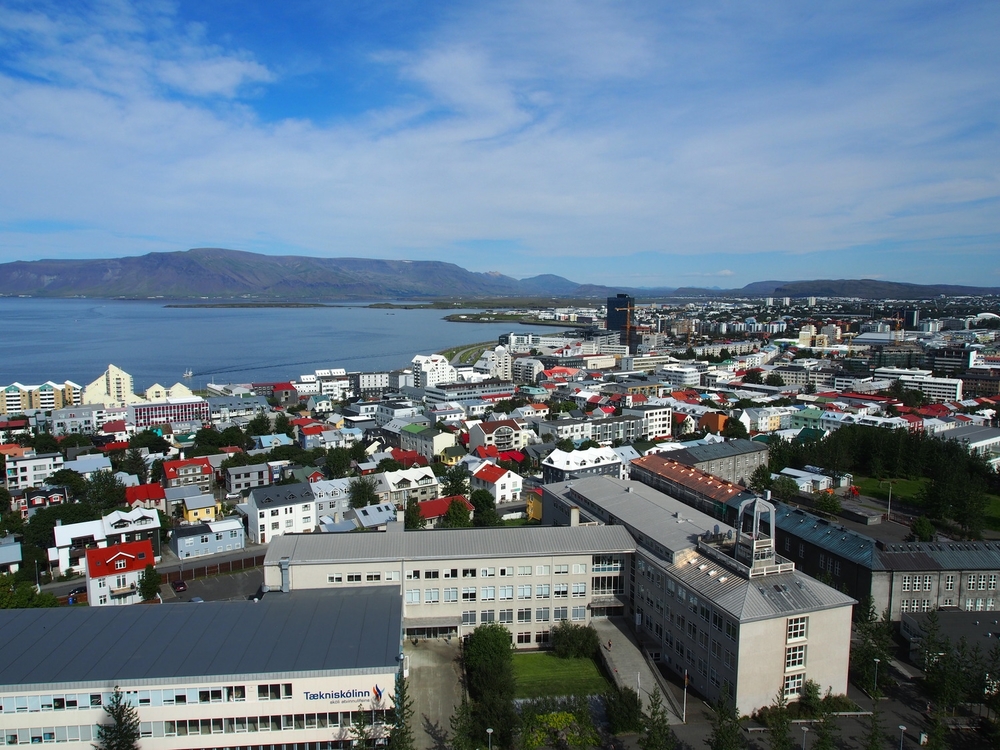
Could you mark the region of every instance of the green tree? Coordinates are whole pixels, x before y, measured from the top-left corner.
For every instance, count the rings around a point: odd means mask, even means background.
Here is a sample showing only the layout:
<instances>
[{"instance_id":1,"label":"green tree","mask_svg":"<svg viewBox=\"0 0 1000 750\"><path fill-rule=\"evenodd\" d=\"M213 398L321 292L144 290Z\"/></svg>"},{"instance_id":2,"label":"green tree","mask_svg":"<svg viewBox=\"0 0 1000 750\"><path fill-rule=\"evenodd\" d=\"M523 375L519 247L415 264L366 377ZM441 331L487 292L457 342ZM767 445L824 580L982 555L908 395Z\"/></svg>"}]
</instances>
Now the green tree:
<instances>
[{"instance_id":1,"label":"green tree","mask_svg":"<svg viewBox=\"0 0 1000 750\"><path fill-rule=\"evenodd\" d=\"M98 726L96 736L97 743L93 747L97 750L138 750L138 741L140 737L140 724L138 710L129 703L120 688L116 686L110 700L103 708L111 721Z\"/></svg>"},{"instance_id":2,"label":"green tree","mask_svg":"<svg viewBox=\"0 0 1000 750\"><path fill-rule=\"evenodd\" d=\"M342 478L350 474L352 457L349 450L342 447L328 449L326 457L326 465L327 471L332 478Z\"/></svg>"},{"instance_id":3,"label":"green tree","mask_svg":"<svg viewBox=\"0 0 1000 750\"><path fill-rule=\"evenodd\" d=\"M767 490L771 489L772 483L770 468L765 464L760 464L752 473L749 482L750 489L756 494L761 495Z\"/></svg>"},{"instance_id":4,"label":"green tree","mask_svg":"<svg viewBox=\"0 0 1000 750\"><path fill-rule=\"evenodd\" d=\"M284 434L289 437L293 437L293 429L289 418L286 413L277 413L274 423L274 430L275 434Z\"/></svg>"},{"instance_id":5,"label":"green tree","mask_svg":"<svg viewBox=\"0 0 1000 750\"><path fill-rule=\"evenodd\" d=\"M876 613L873 600L870 595L862 601L857 609L857 620L856 627L857 641L851 650L850 659L850 669L854 674L856 684L868 690L881 692L883 686L889 683L890 679L887 667L878 671L879 685L875 686L875 659L887 665L893 649L892 629L887 610L880 619Z\"/></svg>"},{"instance_id":6,"label":"green tree","mask_svg":"<svg viewBox=\"0 0 1000 750\"><path fill-rule=\"evenodd\" d=\"M621 686L613 685L602 696L604 703L610 731L614 734L626 732L639 732L644 730L641 700L637 692L628 686Z\"/></svg>"},{"instance_id":7,"label":"green tree","mask_svg":"<svg viewBox=\"0 0 1000 750\"><path fill-rule=\"evenodd\" d=\"M413 701L409 696L407 680L403 677L402 668L396 674L393 698L393 707L388 716L389 732L387 743L387 750L415 750L415 743L412 724L414 714Z\"/></svg>"},{"instance_id":8,"label":"green tree","mask_svg":"<svg viewBox=\"0 0 1000 750\"><path fill-rule=\"evenodd\" d=\"M472 526L472 522L469 517L469 510L463 499L455 498L451 502L439 524L439 528L468 528Z\"/></svg>"},{"instance_id":9,"label":"green tree","mask_svg":"<svg viewBox=\"0 0 1000 750\"><path fill-rule=\"evenodd\" d=\"M401 462L391 458L385 458L378 462L376 469L380 472L392 472L401 470L405 468Z\"/></svg>"},{"instance_id":10,"label":"green tree","mask_svg":"<svg viewBox=\"0 0 1000 750\"><path fill-rule=\"evenodd\" d=\"M493 742L497 747L506 748L512 746L514 734L518 726L518 719L513 702L516 688L512 656L511 635L505 626L495 622L478 626L468 638L463 654L463 665L465 669L469 695L472 700L469 738L479 738L480 744L488 727L494 729Z\"/></svg>"},{"instance_id":11,"label":"green tree","mask_svg":"<svg viewBox=\"0 0 1000 750\"><path fill-rule=\"evenodd\" d=\"M351 508L360 508L378 503L377 487L377 483L373 476L368 475L357 477L351 481L348 487L349 500Z\"/></svg>"},{"instance_id":12,"label":"green tree","mask_svg":"<svg viewBox=\"0 0 1000 750\"><path fill-rule=\"evenodd\" d=\"M160 435L150 430L146 430L133 436L129 441L129 448L146 448L151 453L166 453L170 448L169 443Z\"/></svg>"},{"instance_id":13,"label":"green tree","mask_svg":"<svg viewBox=\"0 0 1000 750\"><path fill-rule=\"evenodd\" d=\"M645 728L637 743L642 750L675 750L677 743L676 737L671 729L667 712L663 704L662 696L658 685L653 691L648 702L648 709L644 714Z\"/></svg>"},{"instance_id":14,"label":"green tree","mask_svg":"<svg viewBox=\"0 0 1000 750\"><path fill-rule=\"evenodd\" d=\"M833 492L822 492L816 494L814 501L815 508L819 511L828 515L834 516L839 514L842 509L841 501Z\"/></svg>"},{"instance_id":15,"label":"green tree","mask_svg":"<svg viewBox=\"0 0 1000 750\"><path fill-rule=\"evenodd\" d=\"M135 475L138 479L140 484L146 484L149 471L144 457L140 448L129 448L125 453L124 459L122 460L121 469L127 473Z\"/></svg>"},{"instance_id":16,"label":"green tree","mask_svg":"<svg viewBox=\"0 0 1000 750\"><path fill-rule=\"evenodd\" d=\"M872 710L865 728L865 732L862 738L862 750L885 750L887 737L881 723L881 713L878 701L875 701Z\"/></svg>"},{"instance_id":17,"label":"green tree","mask_svg":"<svg viewBox=\"0 0 1000 750\"><path fill-rule=\"evenodd\" d=\"M36 453L41 454L58 452L61 449L59 443L54 436L47 432L41 432L33 437L31 443Z\"/></svg>"},{"instance_id":18,"label":"green tree","mask_svg":"<svg viewBox=\"0 0 1000 750\"><path fill-rule=\"evenodd\" d=\"M749 434L745 425L737 419L731 417L727 419L721 432L722 437L729 439L749 439Z\"/></svg>"},{"instance_id":19,"label":"green tree","mask_svg":"<svg viewBox=\"0 0 1000 750\"><path fill-rule=\"evenodd\" d=\"M470 474L468 469L465 464L458 464L448 469L445 474L441 489L441 496L446 497L459 495L468 496L470 488Z\"/></svg>"},{"instance_id":20,"label":"green tree","mask_svg":"<svg viewBox=\"0 0 1000 750\"><path fill-rule=\"evenodd\" d=\"M4 487L0 487L0 514L8 513L11 509L12 498L9 491Z\"/></svg>"},{"instance_id":21,"label":"green tree","mask_svg":"<svg viewBox=\"0 0 1000 750\"><path fill-rule=\"evenodd\" d=\"M786 384L783 378L779 373L771 372L765 377L764 383L769 386L778 387L784 387Z\"/></svg>"},{"instance_id":22,"label":"green tree","mask_svg":"<svg viewBox=\"0 0 1000 750\"><path fill-rule=\"evenodd\" d=\"M272 424L269 417L265 412L254 416L249 422L247 426L247 434L250 436L258 436L272 434Z\"/></svg>"},{"instance_id":23,"label":"green tree","mask_svg":"<svg viewBox=\"0 0 1000 750\"><path fill-rule=\"evenodd\" d=\"M494 499L492 495L489 491L482 489L478 489L471 492L469 499L475 508L473 520L473 525L477 527L484 527L501 526L503 522L497 511Z\"/></svg>"},{"instance_id":24,"label":"green tree","mask_svg":"<svg viewBox=\"0 0 1000 750\"><path fill-rule=\"evenodd\" d=\"M799 489L794 479L788 476L780 476L773 481L771 491L780 501L789 502L799 494Z\"/></svg>"},{"instance_id":25,"label":"green tree","mask_svg":"<svg viewBox=\"0 0 1000 750\"><path fill-rule=\"evenodd\" d=\"M923 542L929 542L933 541L936 529L932 522L925 516L921 516L913 520L911 527L911 533L916 540Z\"/></svg>"},{"instance_id":26,"label":"green tree","mask_svg":"<svg viewBox=\"0 0 1000 750\"><path fill-rule=\"evenodd\" d=\"M374 730L370 709L359 703L357 711L352 712L352 720L350 731L354 746L362 748L374 748Z\"/></svg>"},{"instance_id":27,"label":"green tree","mask_svg":"<svg viewBox=\"0 0 1000 750\"><path fill-rule=\"evenodd\" d=\"M592 625L579 625L566 621L562 621L552 628L550 637L553 651L558 658L592 658L599 652L599 638L596 631Z\"/></svg>"},{"instance_id":28,"label":"green tree","mask_svg":"<svg viewBox=\"0 0 1000 750\"><path fill-rule=\"evenodd\" d=\"M734 703L730 700L722 699L713 705L714 712L711 721L712 730L707 741L711 750L745 750L747 744Z\"/></svg>"},{"instance_id":29,"label":"green tree","mask_svg":"<svg viewBox=\"0 0 1000 750\"><path fill-rule=\"evenodd\" d=\"M567 438L563 438L556 442L555 447L559 450L566 452L572 452L576 449L575 445L571 439Z\"/></svg>"},{"instance_id":30,"label":"green tree","mask_svg":"<svg viewBox=\"0 0 1000 750\"><path fill-rule=\"evenodd\" d=\"M65 450L69 448L93 448L93 443L89 435L77 433L73 433L62 436L59 442L60 449Z\"/></svg>"},{"instance_id":31,"label":"green tree","mask_svg":"<svg viewBox=\"0 0 1000 750\"><path fill-rule=\"evenodd\" d=\"M763 377L760 370L753 369L748 371L743 375L742 380L744 383L757 384L763 384Z\"/></svg>"},{"instance_id":32,"label":"green tree","mask_svg":"<svg viewBox=\"0 0 1000 750\"><path fill-rule=\"evenodd\" d=\"M143 601L149 601L155 599L159 592L160 584L160 574L156 572L155 568L153 564L147 564L139 580L139 590L140 596Z\"/></svg>"},{"instance_id":33,"label":"green tree","mask_svg":"<svg viewBox=\"0 0 1000 750\"><path fill-rule=\"evenodd\" d=\"M86 482L85 496L86 502L101 513L113 510L127 503L124 483L109 471L96 471Z\"/></svg>"},{"instance_id":34,"label":"green tree","mask_svg":"<svg viewBox=\"0 0 1000 750\"><path fill-rule=\"evenodd\" d=\"M66 487L71 499L81 501L85 500L87 485L86 479L77 471L70 469L60 469L50 476L47 481L50 485Z\"/></svg>"},{"instance_id":35,"label":"green tree","mask_svg":"<svg viewBox=\"0 0 1000 750\"><path fill-rule=\"evenodd\" d=\"M819 721L813 724L813 730L815 733L815 740L812 745L812 750L835 750L837 744L836 739L838 732L837 726L833 719L832 711L824 704L820 714Z\"/></svg>"},{"instance_id":36,"label":"green tree","mask_svg":"<svg viewBox=\"0 0 1000 750\"><path fill-rule=\"evenodd\" d=\"M60 606L57 598L51 593L38 594L33 581L23 580L16 580L14 575L0 574L0 609L52 608Z\"/></svg>"},{"instance_id":37,"label":"green tree","mask_svg":"<svg viewBox=\"0 0 1000 750\"><path fill-rule=\"evenodd\" d=\"M776 697L766 714L765 722L768 730L768 738L770 750L792 750L791 721L786 698L783 690L779 689Z\"/></svg>"},{"instance_id":38,"label":"green tree","mask_svg":"<svg viewBox=\"0 0 1000 750\"><path fill-rule=\"evenodd\" d=\"M404 515L404 526L405 530L417 530L425 528L426 521L421 515L418 501L414 498L407 499Z\"/></svg>"}]
</instances>

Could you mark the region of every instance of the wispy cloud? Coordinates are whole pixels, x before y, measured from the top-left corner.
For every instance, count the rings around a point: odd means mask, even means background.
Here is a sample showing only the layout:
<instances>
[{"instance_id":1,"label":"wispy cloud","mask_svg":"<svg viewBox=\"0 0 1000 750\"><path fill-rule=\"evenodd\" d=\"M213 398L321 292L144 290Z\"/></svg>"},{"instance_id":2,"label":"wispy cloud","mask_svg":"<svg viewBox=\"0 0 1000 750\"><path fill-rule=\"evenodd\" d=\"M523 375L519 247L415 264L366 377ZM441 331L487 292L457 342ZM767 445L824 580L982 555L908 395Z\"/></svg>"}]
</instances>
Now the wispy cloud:
<instances>
[{"instance_id":1,"label":"wispy cloud","mask_svg":"<svg viewBox=\"0 0 1000 750\"><path fill-rule=\"evenodd\" d=\"M944 11L934 4L840 4L807 10L789 2L758 9L700 4L662 6L582 2L454 5L409 30L407 14L421 11L401 4L390 33L387 21L300 14L288 34L310 46L299 53L335 63L300 66L274 41L287 18L275 15L273 27L255 35L205 7L107 1L78 5L8 2L0 16L0 151L6 179L0 184L0 260L53 256L107 256L216 244L266 252L449 259L471 268L524 276L551 271L577 280L611 283L636 271L658 285L682 278L725 278L735 284L766 277L855 276L854 267L905 280L977 282L977 266L1000 242L1000 161L995 114L1000 103L1000 9L991 3L968 3ZM273 117L283 102L305 97L322 116ZM26 231L31 226L60 227L59 231Z\"/></svg>"}]
</instances>

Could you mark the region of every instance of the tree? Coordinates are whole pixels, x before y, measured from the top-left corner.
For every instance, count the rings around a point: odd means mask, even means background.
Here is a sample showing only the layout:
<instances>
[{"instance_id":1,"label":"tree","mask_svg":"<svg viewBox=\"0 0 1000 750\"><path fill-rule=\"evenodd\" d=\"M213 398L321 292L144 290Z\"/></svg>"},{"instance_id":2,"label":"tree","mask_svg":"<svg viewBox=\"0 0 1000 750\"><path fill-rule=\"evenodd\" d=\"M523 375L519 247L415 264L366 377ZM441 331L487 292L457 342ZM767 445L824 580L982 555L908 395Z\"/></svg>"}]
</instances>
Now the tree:
<instances>
[{"instance_id":1,"label":"tree","mask_svg":"<svg viewBox=\"0 0 1000 750\"><path fill-rule=\"evenodd\" d=\"M459 498L455 498L451 502L440 522L439 528L468 528L472 526L472 522L469 517L469 510L465 502Z\"/></svg>"},{"instance_id":2,"label":"tree","mask_svg":"<svg viewBox=\"0 0 1000 750\"><path fill-rule=\"evenodd\" d=\"M38 594L33 581L21 580L16 580L13 575L1 574L0 579L0 609L52 608L60 606L57 598L51 593Z\"/></svg>"},{"instance_id":3,"label":"tree","mask_svg":"<svg viewBox=\"0 0 1000 750\"><path fill-rule=\"evenodd\" d=\"M816 509L823 513L833 516L839 514L842 509L841 501L833 492L823 492L816 494L814 502Z\"/></svg>"},{"instance_id":4,"label":"tree","mask_svg":"<svg viewBox=\"0 0 1000 750\"><path fill-rule=\"evenodd\" d=\"M351 468L351 455L348 449L341 447L328 449L326 456L326 465L327 471L332 478L341 478L347 476Z\"/></svg>"},{"instance_id":5,"label":"tree","mask_svg":"<svg viewBox=\"0 0 1000 750\"><path fill-rule=\"evenodd\" d=\"M936 529L932 522L925 516L921 516L913 520L911 527L911 533L918 541L925 542L929 542L933 541Z\"/></svg>"},{"instance_id":6,"label":"tree","mask_svg":"<svg viewBox=\"0 0 1000 750\"><path fill-rule=\"evenodd\" d=\"M575 450L575 445L571 439L567 438L563 438L556 442L556 449L566 452L571 452Z\"/></svg>"},{"instance_id":7,"label":"tree","mask_svg":"<svg viewBox=\"0 0 1000 750\"><path fill-rule=\"evenodd\" d=\"M151 430L146 430L133 436L129 442L129 448L146 448L151 453L165 453L170 450L170 445L162 436Z\"/></svg>"},{"instance_id":8,"label":"tree","mask_svg":"<svg viewBox=\"0 0 1000 750\"><path fill-rule=\"evenodd\" d=\"M140 721L137 709L129 703L120 689L116 686L109 702L103 707L105 712L111 719L111 724L102 724L98 726L96 736L97 742L93 747L97 750L138 750L138 741L140 737Z\"/></svg>"},{"instance_id":9,"label":"tree","mask_svg":"<svg viewBox=\"0 0 1000 750\"><path fill-rule=\"evenodd\" d=\"M621 686L613 685L602 696L604 703L610 731L614 734L625 732L637 732L644 730L641 701L637 692L628 686Z\"/></svg>"},{"instance_id":10,"label":"tree","mask_svg":"<svg viewBox=\"0 0 1000 750\"><path fill-rule=\"evenodd\" d=\"M387 750L415 750L415 744L413 730L411 725L414 713L413 703L408 694L408 685L401 668L396 674L393 701L394 706L389 713L389 734L387 744Z\"/></svg>"},{"instance_id":11,"label":"tree","mask_svg":"<svg viewBox=\"0 0 1000 750\"><path fill-rule=\"evenodd\" d=\"M414 497L407 500L404 515L404 527L406 531L424 529L426 521L421 515L418 501Z\"/></svg>"},{"instance_id":12,"label":"tree","mask_svg":"<svg viewBox=\"0 0 1000 750\"><path fill-rule=\"evenodd\" d=\"M379 472L392 472L401 470L405 468L402 463L392 458L385 458L380 460L376 467Z\"/></svg>"},{"instance_id":13,"label":"tree","mask_svg":"<svg viewBox=\"0 0 1000 750\"><path fill-rule=\"evenodd\" d=\"M729 439L749 439L749 434L745 425L737 419L731 417L727 419L721 432L722 437Z\"/></svg>"},{"instance_id":14,"label":"tree","mask_svg":"<svg viewBox=\"0 0 1000 750\"><path fill-rule=\"evenodd\" d=\"M272 434L272 425L269 417L265 412L254 416L247 425L247 434L250 436L258 436Z\"/></svg>"},{"instance_id":15,"label":"tree","mask_svg":"<svg viewBox=\"0 0 1000 750\"><path fill-rule=\"evenodd\" d=\"M784 387L786 384L783 378L779 373L771 372L766 377L764 383L769 386L778 387Z\"/></svg>"},{"instance_id":16,"label":"tree","mask_svg":"<svg viewBox=\"0 0 1000 750\"><path fill-rule=\"evenodd\" d=\"M773 481L771 492L780 500L787 502L798 496L799 488L794 479L788 476L780 476Z\"/></svg>"},{"instance_id":17,"label":"tree","mask_svg":"<svg viewBox=\"0 0 1000 750\"><path fill-rule=\"evenodd\" d=\"M46 480L50 485L66 487L71 499L81 501L85 499L87 484L86 480L83 475L76 471L71 469L59 469Z\"/></svg>"},{"instance_id":18,"label":"tree","mask_svg":"<svg viewBox=\"0 0 1000 750\"><path fill-rule=\"evenodd\" d=\"M489 491L482 489L477 489L472 492L469 498L474 507L473 525L477 527L487 527L503 525L503 521L496 510L496 505L493 496Z\"/></svg>"},{"instance_id":19,"label":"tree","mask_svg":"<svg viewBox=\"0 0 1000 750\"><path fill-rule=\"evenodd\" d=\"M722 699L713 705L714 713L711 722L712 730L708 740L709 747L713 750L744 750L747 744L734 703L727 699Z\"/></svg>"},{"instance_id":20,"label":"tree","mask_svg":"<svg viewBox=\"0 0 1000 750\"><path fill-rule=\"evenodd\" d=\"M644 713L645 730L638 740L638 744L641 750L674 750L677 743L676 737L671 729L667 713L663 704L662 696L658 685L653 691L649 699L648 711Z\"/></svg>"},{"instance_id":21,"label":"tree","mask_svg":"<svg viewBox=\"0 0 1000 750\"><path fill-rule=\"evenodd\" d=\"M468 468L463 464L458 464L449 469L444 476L444 480L441 490L441 496L446 497L460 495L469 496L470 480L470 474Z\"/></svg>"},{"instance_id":22,"label":"tree","mask_svg":"<svg viewBox=\"0 0 1000 750\"><path fill-rule=\"evenodd\" d=\"M370 748L374 746L374 739L373 724L370 713L370 709L366 709L363 704L358 703L358 710L352 713L352 721L350 729L350 733L354 745L361 748Z\"/></svg>"},{"instance_id":23,"label":"tree","mask_svg":"<svg viewBox=\"0 0 1000 750\"><path fill-rule=\"evenodd\" d=\"M770 750L792 750L791 719L783 689L779 689L774 702L769 708L766 714L765 723L767 727Z\"/></svg>"},{"instance_id":24,"label":"tree","mask_svg":"<svg viewBox=\"0 0 1000 750\"><path fill-rule=\"evenodd\" d=\"M498 747L510 747L518 724L518 717L513 703L516 685L513 667L511 635L505 626L495 622L478 626L469 637L464 647L463 660L469 694L472 700L470 721L467 726L470 737L481 738L486 736L486 729L490 727L494 729L493 743Z\"/></svg>"},{"instance_id":25,"label":"tree","mask_svg":"<svg viewBox=\"0 0 1000 750\"><path fill-rule=\"evenodd\" d=\"M596 631L592 625L580 625L565 621L561 621L552 628L550 637L553 651L558 658L590 658L597 654L599 649L599 638Z\"/></svg>"},{"instance_id":26,"label":"tree","mask_svg":"<svg viewBox=\"0 0 1000 750\"><path fill-rule=\"evenodd\" d=\"M359 508L378 503L377 486L376 480L372 476L365 475L353 479L348 486L350 505L353 508Z\"/></svg>"},{"instance_id":27,"label":"tree","mask_svg":"<svg viewBox=\"0 0 1000 750\"><path fill-rule=\"evenodd\" d=\"M749 370L743 375L742 379L744 383L757 384L763 384L763 377L760 370Z\"/></svg>"},{"instance_id":28,"label":"tree","mask_svg":"<svg viewBox=\"0 0 1000 750\"><path fill-rule=\"evenodd\" d=\"M292 437L293 433L293 429L290 420L286 413L279 413L276 417L274 423L274 430L275 434L284 434L289 437Z\"/></svg>"},{"instance_id":29,"label":"tree","mask_svg":"<svg viewBox=\"0 0 1000 750\"><path fill-rule=\"evenodd\" d=\"M96 471L86 482L85 496L87 503L100 512L110 511L127 503L124 483L109 471Z\"/></svg>"},{"instance_id":30,"label":"tree","mask_svg":"<svg viewBox=\"0 0 1000 750\"><path fill-rule=\"evenodd\" d=\"M862 750L885 750L887 736L881 725L881 714L878 700L875 701L862 740Z\"/></svg>"},{"instance_id":31,"label":"tree","mask_svg":"<svg viewBox=\"0 0 1000 750\"><path fill-rule=\"evenodd\" d=\"M153 564L147 564L139 580L139 590L140 596L143 601L149 601L155 599L159 592L160 584L160 575L157 573Z\"/></svg>"},{"instance_id":32,"label":"tree","mask_svg":"<svg viewBox=\"0 0 1000 750\"><path fill-rule=\"evenodd\" d=\"M756 494L761 495L767 490L771 489L772 483L771 473L769 467L765 464L760 464L753 472L750 477L749 484L750 489Z\"/></svg>"},{"instance_id":33,"label":"tree","mask_svg":"<svg viewBox=\"0 0 1000 750\"><path fill-rule=\"evenodd\" d=\"M12 498L9 491L4 487L0 487L0 514L7 513L11 510L11 506Z\"/></svg>"},{"instance_id":34,"label":"tree","mask_svg":"<svg viewBox=\"0 0 1000 750\"><path fill-rule=\"evenodd\" d=\"M146 463L145 458L139 448L129 448L125 453L121 466L122 471L135 475L138 479L140 484L146 484L148 477L148 467Z\"/></svg>"}]
</instances>

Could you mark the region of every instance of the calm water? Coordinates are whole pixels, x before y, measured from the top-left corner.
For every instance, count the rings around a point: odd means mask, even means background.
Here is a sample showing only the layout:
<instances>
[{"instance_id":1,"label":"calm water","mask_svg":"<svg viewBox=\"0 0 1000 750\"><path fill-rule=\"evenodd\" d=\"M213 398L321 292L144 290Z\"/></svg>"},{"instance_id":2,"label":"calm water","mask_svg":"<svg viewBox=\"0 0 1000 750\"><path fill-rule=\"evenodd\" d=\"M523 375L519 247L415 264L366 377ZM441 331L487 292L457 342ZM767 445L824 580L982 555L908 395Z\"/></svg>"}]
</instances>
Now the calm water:
<instances>
[{"instance_id":1,"label":"calm water","mask_svg":"<svg viewBox=\"0 0 1000 750\"><path fill-rule=\"evenodd\" d=\"M16 381L26 384L70 380L84 386L99 377L111 362L133 375L137 393L156 382L168 386L180 380L188 367L195 373L188 385L199 389L209 382L225 383L290 379L319 368L343 367L348 370L375 371L406 367L414 355L431 353L459 344L493 340L512 329L510 324L449 323L441 310L383 310L344 306L317 308L167 308L165 302L0 298L0 386ZM552 333L560 329L518 326L516 330L535 330Z\"/></svg>"}]
</instances>

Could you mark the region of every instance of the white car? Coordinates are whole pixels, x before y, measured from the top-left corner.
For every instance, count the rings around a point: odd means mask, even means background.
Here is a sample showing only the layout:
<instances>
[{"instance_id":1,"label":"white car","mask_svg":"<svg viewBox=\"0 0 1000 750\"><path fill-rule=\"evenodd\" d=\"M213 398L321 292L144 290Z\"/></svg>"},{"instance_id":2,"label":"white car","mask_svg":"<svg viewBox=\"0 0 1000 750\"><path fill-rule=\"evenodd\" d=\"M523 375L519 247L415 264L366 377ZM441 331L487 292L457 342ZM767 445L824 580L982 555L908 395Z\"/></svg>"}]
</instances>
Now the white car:
<instances>
[{"instance_id":1,"label":"white car","mask_svg":"<svg viewBox=\"0 0 1000 750\"><path fill-rule=\"evenodd\" d=\"M225 498L227 500L237 500L242 498L241 493L237 492L226 493Z\"/></svg>"}]
</instances>

